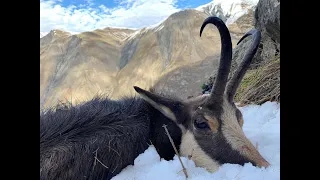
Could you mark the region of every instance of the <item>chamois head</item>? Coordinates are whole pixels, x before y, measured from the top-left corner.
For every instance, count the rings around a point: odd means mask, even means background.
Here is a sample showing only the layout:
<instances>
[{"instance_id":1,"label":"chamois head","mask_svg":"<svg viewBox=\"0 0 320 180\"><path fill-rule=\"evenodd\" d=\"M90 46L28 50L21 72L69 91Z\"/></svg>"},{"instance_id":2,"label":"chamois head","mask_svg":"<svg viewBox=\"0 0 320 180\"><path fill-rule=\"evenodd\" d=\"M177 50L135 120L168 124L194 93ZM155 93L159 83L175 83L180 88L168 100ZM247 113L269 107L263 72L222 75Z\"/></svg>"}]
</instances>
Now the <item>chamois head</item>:
<instances>
[{"instance_id":1,"label":"chamois head","mask_svg":"<svg viewBox=\"0 0 320 180\"><path fill-rule=\"evenodd\" d=\"M245 37L252 36L252 44L246 53L242 62L233 76L227 84L232 58L232 44L230 35L228 29L222 20L216 17L209 17L203 23L200 30L200 35L207 24L211 23L215 25L219 31L221 38L221 45L222 43L220 62L217 76L210 95L203 95L183 101L175 100L158 95L142 89L138 87L134 87L141 97L161 112L167 117L177 123L182 130L182 139L180 147L180 153L185 156L191 157L195 162L197 166L203 167L212 172L216 170L222 164L227 163L242 164L249 162L256 166L263 167L268 167L269 163L264 159L244 134L242 127L244 122L242 114L235 104L234 99L237 89L257 50L261 37L260 32L254 29L246 33L240 40L238 45Z\"/></svg>"}]
</instances>

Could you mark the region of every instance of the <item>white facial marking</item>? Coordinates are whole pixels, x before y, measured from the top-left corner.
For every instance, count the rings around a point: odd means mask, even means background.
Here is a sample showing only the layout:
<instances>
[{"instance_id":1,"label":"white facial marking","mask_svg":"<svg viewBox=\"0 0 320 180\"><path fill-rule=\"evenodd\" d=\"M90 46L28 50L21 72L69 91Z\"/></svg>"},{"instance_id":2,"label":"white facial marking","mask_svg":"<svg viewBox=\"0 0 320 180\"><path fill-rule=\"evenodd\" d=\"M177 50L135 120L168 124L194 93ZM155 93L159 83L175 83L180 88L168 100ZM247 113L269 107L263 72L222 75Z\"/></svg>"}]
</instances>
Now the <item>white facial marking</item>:
<instances>
[{"instance_id":1,"label":"white facial marking","mask_svg":"<svg viewBox=\"0 0 320 180\"><path fill-rule=\"evenodd\" d=\"M172 111L168 108L167 107L157 103L145 95L144 94L140 94L142 98L150 104L155 108L161 112L161 113L169 118L174 121L176 121L176 118Z\"/></svg>"},{"instance_id":2,"label":"white facial marking","mask_svg":"<svg viewBox=\"0 0 320 180\"><path fill-rule=\"evenodd\" d=\"M224 136L227 140L228 142L234 150L238 150L240 146L244 145L249 142L246 141L248 141L243 132L236 118L235 111L233 107L225 100L223 103L223 113L221 118L222 120L222 132Z\"/></svg>"},{"instance_id":3,"label":"white facial marking","mask_svg":"<svg viewBox=\"0 0 320 180\"><path fill-rule=\"evenodd\" d=\"M224 112L223 113L221 118L222 120L222 133L225 138L232 148L237 151L241 154L246 157L250 160L257 163L257 165L266 163L265 159L263 158L250 141L248 140L240 126L238 122L235 113L235 109L226 101L228 100L224 100L223 107Z\"/></svg>"},{"instance_id":4,"label":"white facial marking","mask_svg":"<svg viewBox=\"0 0 320 180\"><path fill-rule=\"evenodd\" d=\"M185 103L190 104L199 104L199 107L205 99L209 96L208 94L205 94L192 98L185 100Z\"/></svg>"},{"instance_id":5,"label":"white facial marking","mask_svg":"<svg viewBox=\"0 0 320 180\"><path fill-rule=\"evenodd\" d=\"M176 118L174 114L170 109L165 106L161 105L159 105L159 106L161 110L160 110L163 114L169 118L174 121L176 121Z\"/></svg>"},{"instance_id":6,"label":"white facial marking","mask_svg":"<svg viewBox=\"0 0 320 180\"><path fill-rule=\"evenodd\" d=\"M188 130L185 134L182 135L182 139L180 147L180 153L182 156L189 157L195 162L196 166L205 168L210 172L214 172L219 168L219 164L208 156L201 148L196 141L193 134Z\"/></svg>"},{"instance_id":7,"label":"white facial marking","mask_svg":"<svg viewBox=\"0 0 320 180\"><path fill-rule=\"evenodd\" d=\"M179 124L176 123L181 130L183 135L184 134L186 133L186 129L183 125Z\"/></svg>"}]
</instances>

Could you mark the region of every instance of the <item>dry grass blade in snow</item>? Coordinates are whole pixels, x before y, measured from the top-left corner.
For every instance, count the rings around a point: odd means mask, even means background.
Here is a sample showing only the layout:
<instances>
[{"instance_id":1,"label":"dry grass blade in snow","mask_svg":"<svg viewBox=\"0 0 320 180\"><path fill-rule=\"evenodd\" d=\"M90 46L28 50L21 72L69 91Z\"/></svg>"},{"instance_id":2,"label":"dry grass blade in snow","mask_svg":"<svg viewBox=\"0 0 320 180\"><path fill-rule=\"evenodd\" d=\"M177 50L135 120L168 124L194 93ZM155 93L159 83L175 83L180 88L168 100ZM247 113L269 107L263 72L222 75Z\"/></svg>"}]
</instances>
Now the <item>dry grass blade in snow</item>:
<instances>
[{"instance_id":1,"label":"dry grass blade in snow","mask_svg":"<svg viewBox=\"0 0 320 180\"><path fill-rule=\"evenodd\" d=\"M173 149L174 147L175 152L178 157L180 162L183 169L184 175L185 173L186 178L188 178L188 175L186 169L183 164L180 157L179 153L176 148L169 132L168 133L168 128L167 130L166 125L163 125L163 129L164 128L169 139L171 144L172 144Z\"/></svg>"},{"instance_id":2,"label":"dry grass blade in snow","mask_svg":"<svg viewBox=\"0 0 320 180\"><path fill-rule=\"evenodd\" d=\"M235 98L237 102L238 101L244 104L254 103L255 104L261 104L267 101L275 101L280 102L280 56L271 62L256 69L248 71L240 85L238 92Z\"/></svg>"}]
</instances>

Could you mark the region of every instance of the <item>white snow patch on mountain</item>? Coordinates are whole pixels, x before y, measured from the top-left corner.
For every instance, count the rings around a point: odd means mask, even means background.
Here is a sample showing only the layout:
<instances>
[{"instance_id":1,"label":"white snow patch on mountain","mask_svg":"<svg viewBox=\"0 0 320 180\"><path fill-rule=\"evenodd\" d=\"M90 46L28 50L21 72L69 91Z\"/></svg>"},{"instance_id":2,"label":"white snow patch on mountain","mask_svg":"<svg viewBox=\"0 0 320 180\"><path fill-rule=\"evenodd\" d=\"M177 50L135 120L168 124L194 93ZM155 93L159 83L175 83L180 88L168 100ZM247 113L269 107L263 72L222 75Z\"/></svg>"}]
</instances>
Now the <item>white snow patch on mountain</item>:
<instances>
[{"instance_id":1,"label":"white snow patch on mountain","mask_svg":"<svg viewBox=\"0 0 320 180\"><path fill-rule=\"evenodd\" d=\"M225 20L227 25L230 24L234 23L238 18L248 13L248 10L254 8L257 4L259 0L214 0L214 1L204 5L198 7L195 9L206 13L211 15L215 15Z\"/></svg>"}]
</instances>

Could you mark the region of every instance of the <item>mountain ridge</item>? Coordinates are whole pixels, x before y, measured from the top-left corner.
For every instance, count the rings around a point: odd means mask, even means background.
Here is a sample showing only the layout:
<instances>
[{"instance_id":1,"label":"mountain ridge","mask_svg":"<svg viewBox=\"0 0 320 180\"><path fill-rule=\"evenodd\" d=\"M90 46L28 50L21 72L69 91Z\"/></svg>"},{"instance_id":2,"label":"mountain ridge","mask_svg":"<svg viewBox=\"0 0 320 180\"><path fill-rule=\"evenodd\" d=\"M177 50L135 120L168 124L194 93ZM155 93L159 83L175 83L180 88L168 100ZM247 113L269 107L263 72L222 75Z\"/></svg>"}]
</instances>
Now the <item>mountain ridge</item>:
<instances>
[{"instance_id":1,"label":"mountain ridge","mask_svg":"<svg viewBox=\"0 0 320 180\"><path fill-rule=\"evenodd\" d=\"M120 98L126 95L136 95L131 87L135 85L145 88L149 88L155 86L160 89L164 87L162 83L171 84L171 86L167 86L168 93L177 93L178 86L182 88L183 85L189 88L182 93L178 94L182 98L195 95L202 90L200 87L205 80L215 69L218 64L220 49L220 36L215 26L209 24L200 39L199 34L199 29L204 19L208 17L207 13L194 9L187 9L172 14L165 20L155 25L136 30L123 28L115 28L109 27L88 32L74 34L58 30L52 30L45 36L40 39L40 107L51 106L61 101L70 101L75 104L91 98L100 93L105 94L114 99ZM170 75L178 72L187 76L185 77L175 77ZM232 34L233 44L235 44L239 37ZM241 30L236 30L234 34L241 34ZM190 83L191 80L197 83ZM196 78L192 78L196 74ZM167 80L160 80L163 78Z\"/></svg>"}]
</instances>

